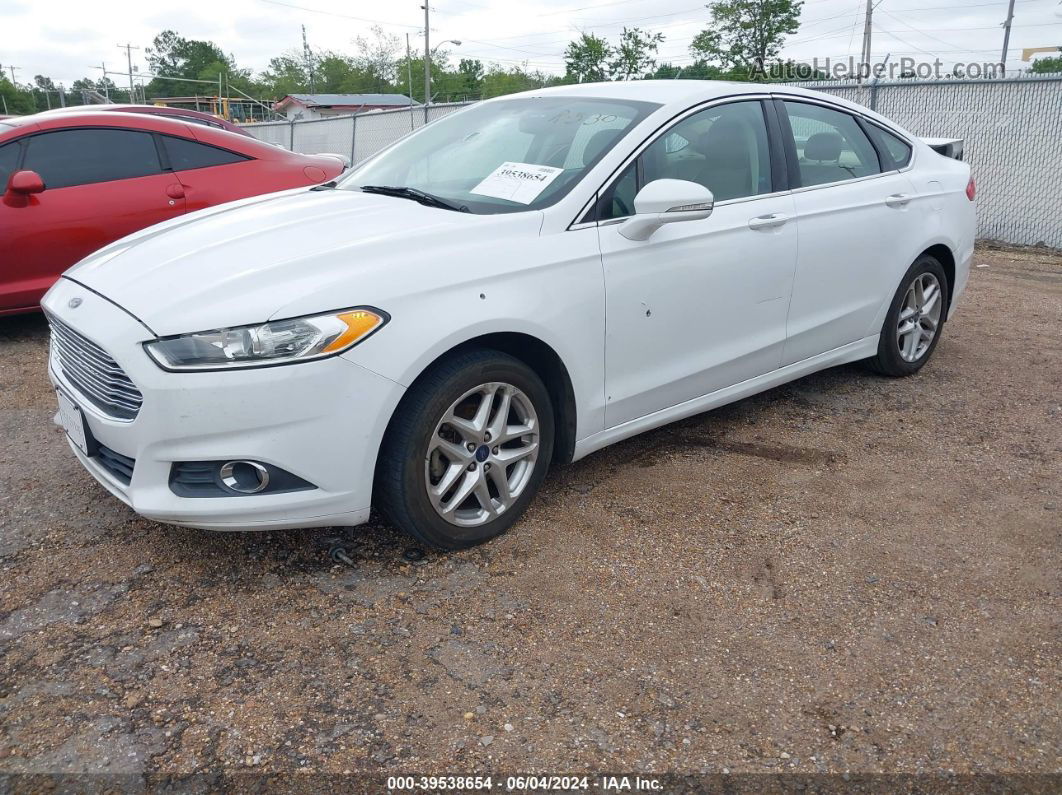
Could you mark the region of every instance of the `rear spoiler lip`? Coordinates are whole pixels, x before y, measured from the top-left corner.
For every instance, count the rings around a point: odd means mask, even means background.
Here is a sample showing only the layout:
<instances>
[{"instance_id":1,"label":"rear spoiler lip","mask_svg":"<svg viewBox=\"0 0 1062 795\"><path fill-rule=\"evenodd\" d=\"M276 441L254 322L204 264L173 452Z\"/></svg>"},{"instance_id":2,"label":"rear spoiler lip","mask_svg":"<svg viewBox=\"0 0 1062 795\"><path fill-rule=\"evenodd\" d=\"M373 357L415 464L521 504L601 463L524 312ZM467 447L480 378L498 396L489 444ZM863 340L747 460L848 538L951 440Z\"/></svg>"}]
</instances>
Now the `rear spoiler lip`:
<instances>
[{"instance_id":1,"label":"rear spoiler lip","mask_svg":"<svg viewBox=\"0 0 1062 795\"><path fill-rule=\"evenodd\" d=\"M921 140L939 154L957 160L962 161L964 152L964 143L963 139L949 138L922 138Z\"/></svg>"}]
</instances>

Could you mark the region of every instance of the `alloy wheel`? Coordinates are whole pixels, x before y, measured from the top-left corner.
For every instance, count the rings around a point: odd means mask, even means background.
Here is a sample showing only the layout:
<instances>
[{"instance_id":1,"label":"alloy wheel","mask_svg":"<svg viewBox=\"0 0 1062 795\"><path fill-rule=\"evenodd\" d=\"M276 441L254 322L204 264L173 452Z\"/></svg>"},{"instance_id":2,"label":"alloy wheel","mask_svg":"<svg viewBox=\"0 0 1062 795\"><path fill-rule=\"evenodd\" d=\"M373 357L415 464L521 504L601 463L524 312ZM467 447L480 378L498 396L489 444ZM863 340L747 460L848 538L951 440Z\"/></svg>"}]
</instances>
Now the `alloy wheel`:
<instances>
[{"instance_id":1,"label":"alloy wheel","mask_svg":"<svg viewBox=\"0 0 1062 795\"><path fill-rule=\"evenodd\" d=\"M916 277L909 287L899 314L896 336L901 357L908 362L915 362L922 358L930 347L938 331L942 312L942 293L940 283L935 275L927 272Z\"/></svg>"},{"instance_id":2,"label":"alloy wheel","mask_svg":"<svg viewBox=\"0 0 1062 795\"><path fill-rule=\"evenodd\" d=\"M429 442L425 462L425 483L430 503L441 517L452 524L465 527L475 527L491 521L513 506L530 481L538 458L539 442L539 421L532 402L524 392L510 384L492 381L469 390L453 403L438 422Z\"/></svg>"}]
</instances>

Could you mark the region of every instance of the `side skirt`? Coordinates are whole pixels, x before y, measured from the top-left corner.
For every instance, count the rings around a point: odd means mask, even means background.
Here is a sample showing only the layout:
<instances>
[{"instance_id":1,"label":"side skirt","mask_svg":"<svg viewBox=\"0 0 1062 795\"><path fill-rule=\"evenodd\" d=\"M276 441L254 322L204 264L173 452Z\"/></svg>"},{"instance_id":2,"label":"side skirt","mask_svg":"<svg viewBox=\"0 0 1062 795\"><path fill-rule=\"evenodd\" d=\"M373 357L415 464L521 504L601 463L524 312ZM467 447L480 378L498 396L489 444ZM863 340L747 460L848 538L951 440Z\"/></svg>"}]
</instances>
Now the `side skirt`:
<instances>
[{"instance_id":1,"label":"side skirt","mask_svg":"<svg viewBox=\"0 0 1062 795\"><path fill-rule=\"evenodd\" d=\"M880 335L874 335L745 381L602 431L576 442L573 461L581 458L614 443L641 433L730 403L825 369L847 363L861 360L876 355Z\"/></svg>"}]
</instances>

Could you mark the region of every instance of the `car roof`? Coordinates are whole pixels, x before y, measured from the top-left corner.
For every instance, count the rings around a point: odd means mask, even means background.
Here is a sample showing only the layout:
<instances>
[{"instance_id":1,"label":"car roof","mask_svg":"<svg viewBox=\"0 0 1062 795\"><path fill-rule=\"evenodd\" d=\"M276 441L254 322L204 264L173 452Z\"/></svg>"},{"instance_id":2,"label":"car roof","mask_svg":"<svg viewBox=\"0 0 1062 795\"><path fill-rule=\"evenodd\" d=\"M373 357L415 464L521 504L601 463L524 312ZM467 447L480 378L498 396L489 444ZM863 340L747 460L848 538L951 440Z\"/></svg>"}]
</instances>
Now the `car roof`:
<instances>
[{"instance_id":1,"label":"car roof","mask_svg":"<svg viewBox=\"0 0 1062 795\"><path fill-rule=\"evenodd\" d=\"M1 120L5 126L9 126L14 128L29 127L36 127L36 114L32 115L14 116L7 117Z\"/></svg>"},{"instance_id":2,"label":"car roof","mask_svg":"<svg viewBox=\"0 0 1062 795\"><path fill-rule=\"evenodd\" d=\"M161 115L183 115L223 123L224 120L210 113L194 109L170 106L118 103L111 103L107 104L95 104L68 106L39 111L37 115L67 115L71 113L92 112L109 112L142 113Z\"/></svg>"},{"instance_id":3,"label":"car roof","mask_svg":"<svg viewBox=\"0 0 1062 795\"><path fill-rule=\"evenodd\" d=\"M171 116L113 111L82 110L60 113L45 113L36 114L35 121L41 130L77 126L99 126L132 127L176 134L189 137L192 130L189 123ZM212 128L202 127L206 131Z\"/></svg>"},{"instance_id":4,"label":"car roof","mask_svg":"<svg viewBox=\"0 0 1062 795\"><path fill-rule=\"evenodd\" d=\"M235 151L263 160L278 160L301 156L251 137L221 128L201 125L168 115L106 111L80 111L54 114L41 113L12 120L14 130L0 129L0 134L6 138L13 132L23 132L22 127L39 132L76 127L110 127L142 130L179 136Z\"/></svg>"},{"instance_id":5,"label":"car roof","mask_svg":"<svg viewBox=\"0 0 1062 795\"><path fill-rule=\"evenodd\" d=\"M52 115L85 112L106 110L110 112L123 111L128 108L139 107L135 104L119 103L110 103L104 104L100 104L92 104L70 105L39 111L39 115ZM148 106L138 106L141 107L150 107Z\"/></svg>"},{"instance_id":6,"label":"car roof","mask_svg":"<svg viewBox=\"0 0 1062 795\"><path fill-rule=\"evenodd\" d=\"M808 98L826 102L878 120L890 126L900 129L895 123L866 107L832 94L781 83L756 83L728 81L674 79L670 80L645 80L587 83L558 86L502 96L486 101L497 102L517 98L559 96L654 102L669 114L696 104L734 95L777 95Z\"/></svg>"},{"instance_id":7,"label":"car roof","mask_svg":"<svg viewBox=\"0 0 1062 795\"><path fill-rule=\"evenodd\" d=\"M623 81L573 84L540 89L509 96L581 96L592 98L645 101L661 104L669 104L689 100L707 99L737 93L770 93L770 88L762 84L698 80L637 80L633 81Z\"/></svg>"}]
</instances>

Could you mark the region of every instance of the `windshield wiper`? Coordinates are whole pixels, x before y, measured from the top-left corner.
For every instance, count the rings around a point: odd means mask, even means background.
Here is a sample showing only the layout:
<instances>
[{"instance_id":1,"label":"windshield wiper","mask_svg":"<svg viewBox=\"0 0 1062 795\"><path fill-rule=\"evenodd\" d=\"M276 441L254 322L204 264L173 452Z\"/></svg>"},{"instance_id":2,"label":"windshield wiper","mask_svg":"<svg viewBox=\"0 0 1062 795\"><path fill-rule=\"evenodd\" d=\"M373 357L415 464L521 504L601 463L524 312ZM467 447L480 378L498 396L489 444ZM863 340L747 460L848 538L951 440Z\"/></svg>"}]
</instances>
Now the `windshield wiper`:
<instances>
[{"instance_id":1,"label":"windshield wiper","mask_svg":"<svg viewBox=\"0 0 1062 795\"><path fill-rule=\"evenodd\" d=\"M319 191L328 190L336 188L337 184L337 180L332 180L327 182L320 184L310 188L311 191Z\"/></svg>"},{"instance_id":2,"label":"windshield wiper","mask_svg":"<svg viewBox=\"0 0 1062 795\"><path fill-rule=\"evenodd\" d=\"M424 191L414 188L399 186L388 186L368 185L359 187L364 192L409 199L416 201L424 205L444 209L461 212L469 212L469 208L465 205L456 204Z\"/></svg>"}]
</instances>

